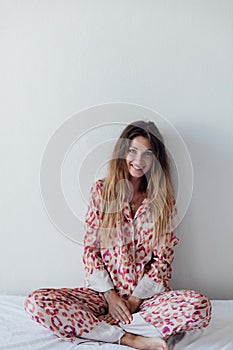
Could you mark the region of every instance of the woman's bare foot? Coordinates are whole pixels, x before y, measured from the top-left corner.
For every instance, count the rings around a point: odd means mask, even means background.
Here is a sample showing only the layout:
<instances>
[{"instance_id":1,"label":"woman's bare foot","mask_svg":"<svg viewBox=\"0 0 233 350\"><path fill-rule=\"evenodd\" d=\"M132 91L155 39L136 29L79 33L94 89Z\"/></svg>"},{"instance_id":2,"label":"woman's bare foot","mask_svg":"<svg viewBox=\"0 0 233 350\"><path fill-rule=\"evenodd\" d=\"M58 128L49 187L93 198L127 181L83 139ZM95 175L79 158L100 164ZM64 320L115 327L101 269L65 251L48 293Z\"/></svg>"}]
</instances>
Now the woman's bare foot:
<instances>
[{"instance_id":1,"label":"woman's bare foot","mask_svg":"<svg viewBox=\"0 0 233 350\"><path fill-rule=\"evenodd\" d=\"M158 337L151 338L138 335L136 335L129 333L125 333L121 339L120 342L121 345L127 345L127 346L142 350L168 350L168 348L167 344L162 338Z\"/></svg>"}]
</instances>

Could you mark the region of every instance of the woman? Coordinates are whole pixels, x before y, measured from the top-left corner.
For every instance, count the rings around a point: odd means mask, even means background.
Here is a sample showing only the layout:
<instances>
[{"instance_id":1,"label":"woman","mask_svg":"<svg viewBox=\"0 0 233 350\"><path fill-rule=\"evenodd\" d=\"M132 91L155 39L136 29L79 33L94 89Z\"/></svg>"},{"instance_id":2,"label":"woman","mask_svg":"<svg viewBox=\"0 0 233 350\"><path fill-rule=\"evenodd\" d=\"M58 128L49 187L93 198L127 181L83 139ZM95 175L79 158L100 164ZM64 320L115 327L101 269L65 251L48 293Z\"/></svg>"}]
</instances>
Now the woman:
<instances>
[{"instance_id":1,"label":"woman","mask_svg":"<svg viewBox=\"0 0 233 350\"><path fill-rule=\"evenodd\" d=\"M171 266L174 256L174 247L178 241L174 233L174 219L176 212L168 159L162 136L153 122L138 121L128 125L123 131L115 146L106 178L98 181L92 186L88 210L86 216L83 260L85 268L85 288L44 289L33 292L26 300L25 309L32 318L54 332L60 337L71 341L77 344L87 339L127 345L137 349L168 350L168 339L175 334L179 334L208 326L210 320L211 308L209 300L203 295L197 292L188 290L171 291L168 283L171 277Z\"/></svg>"}]
</instances>

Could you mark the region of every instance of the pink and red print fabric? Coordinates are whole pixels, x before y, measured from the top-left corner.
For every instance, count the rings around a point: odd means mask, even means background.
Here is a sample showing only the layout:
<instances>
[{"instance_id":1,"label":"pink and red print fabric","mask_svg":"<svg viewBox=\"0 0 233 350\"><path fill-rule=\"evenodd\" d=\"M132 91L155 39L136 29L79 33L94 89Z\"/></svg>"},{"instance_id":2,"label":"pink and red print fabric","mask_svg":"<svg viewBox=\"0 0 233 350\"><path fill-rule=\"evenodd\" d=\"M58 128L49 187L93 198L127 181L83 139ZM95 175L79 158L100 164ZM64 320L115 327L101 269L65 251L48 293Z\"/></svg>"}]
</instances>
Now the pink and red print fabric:
<instances>
[{"instance_id":1,"label":"pink and red print fabric","mask_svg":"<svg viewBox=\"0 0 233 350\"><path fill-rule=\"evenodd\" d=\"M107 305L102 294L85 288L77 288L73 289L64 288L60 289L43 289L35 291L29 295L25 303L25 307L26 311L32 319L49 329L62 339L71 341L75 343L78 337L84 338L87 333L98 327L100 323L98 316L107 313ZM209 300L204 296L197 292L185 290L179 291L172 291L160 293L149 299L142 302L139 309L139 313L145 321L153 325L166 339L173 334L205 327L209 324L211 315L211 308Z\"/></svg>"},{"instance_id":2,"label":"pink and red print fabric","mask_svg":"<svg viewBox=\"0 0 233 350\"><path fill-rule=\"evenodd\" d=\"M90 332L100 329L101 322L98 317L108 312L107 305L102 293L113 287L121 297L126 298L132 295L143 299L138 311L147 324L154 326L164 338L168 338L175 333L189 331L208 326L211 316L211 305L207 297L197 292L189 290L172 291L169 286L172 270L171 266L174 258L174 247L179 241L172 230L167 232L166 239L160 242L157 247L152 247L152 234L154 223L150 221L150 209L149 200L145 199L137 211L134 217L132 217L128 200L126 199L124 208L122 210L122 218L117 227L111 230L111 238L107 245L99 236L99 229L101 222L99 212L102 201L101 192L105 180L99 180L92 186L89 206L86 216L83 260L85 268L85 288L77 288L45 289L37 290L30 294L25 303L25 309L32 319L51 330L58 336L76 343L78 337L85 338Z\"/></svg>"}]
</instances>

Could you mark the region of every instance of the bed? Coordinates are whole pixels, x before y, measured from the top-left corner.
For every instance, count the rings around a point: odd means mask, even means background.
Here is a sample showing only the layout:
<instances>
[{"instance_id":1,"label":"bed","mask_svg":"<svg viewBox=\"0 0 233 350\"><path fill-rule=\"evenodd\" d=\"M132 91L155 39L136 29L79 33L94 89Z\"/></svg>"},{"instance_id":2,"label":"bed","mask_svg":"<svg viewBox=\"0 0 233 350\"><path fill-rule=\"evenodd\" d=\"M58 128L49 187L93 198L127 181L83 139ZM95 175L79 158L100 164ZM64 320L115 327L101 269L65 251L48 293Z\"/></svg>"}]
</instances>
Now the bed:
<instances>
[{"instance_id":1,"label":"bed","mask_svg":"<svg viewBox=\"0 0 233 350\"><path fill-rule=\"evenodd\" d=\"M128 347L119 345L94 342L87 342L77 345L61 340L46 329L31 320L24 312L23 304L25 297L21 296L6 296L2 295L0 298L0 349L9 350L7 349L24 350L97 350L126 350L133 349ZM233 350L233 300L212 300L213 314L211 324L197 338L187 345L181 348L185 350ZM175 350L178 345L175 345Z\"/></svg>"}]
</instances>

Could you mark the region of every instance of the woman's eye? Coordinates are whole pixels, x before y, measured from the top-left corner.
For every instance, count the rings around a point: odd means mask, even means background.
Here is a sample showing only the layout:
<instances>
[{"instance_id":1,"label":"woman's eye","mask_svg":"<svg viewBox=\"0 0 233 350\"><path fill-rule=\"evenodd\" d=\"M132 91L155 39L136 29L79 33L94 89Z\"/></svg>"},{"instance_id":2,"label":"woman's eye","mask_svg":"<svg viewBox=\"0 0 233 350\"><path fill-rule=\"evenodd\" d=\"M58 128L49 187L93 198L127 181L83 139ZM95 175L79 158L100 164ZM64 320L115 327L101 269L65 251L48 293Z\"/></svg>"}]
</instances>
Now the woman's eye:
<instances>
[{"instance_id":1,"label":"woman's eye","mask_svg":"<svg viewBox=\"0 0 233 350\"><path fill-rule=\"evenodd\" d=\"M130 148L128 152L132 154L135 154L136 152L136 150L131 148Z\"/></svg>"},{"instance_id":2,"label":"woman's eye","mask_svg":"<svg viewBox=\"0 0 233 350\"><path fill-rule=\"evenodd\" d=\"M146 157L151 157L152 156L152 152L150 151L146 151L145 154Z\"/></svg>"}]
</instances>

